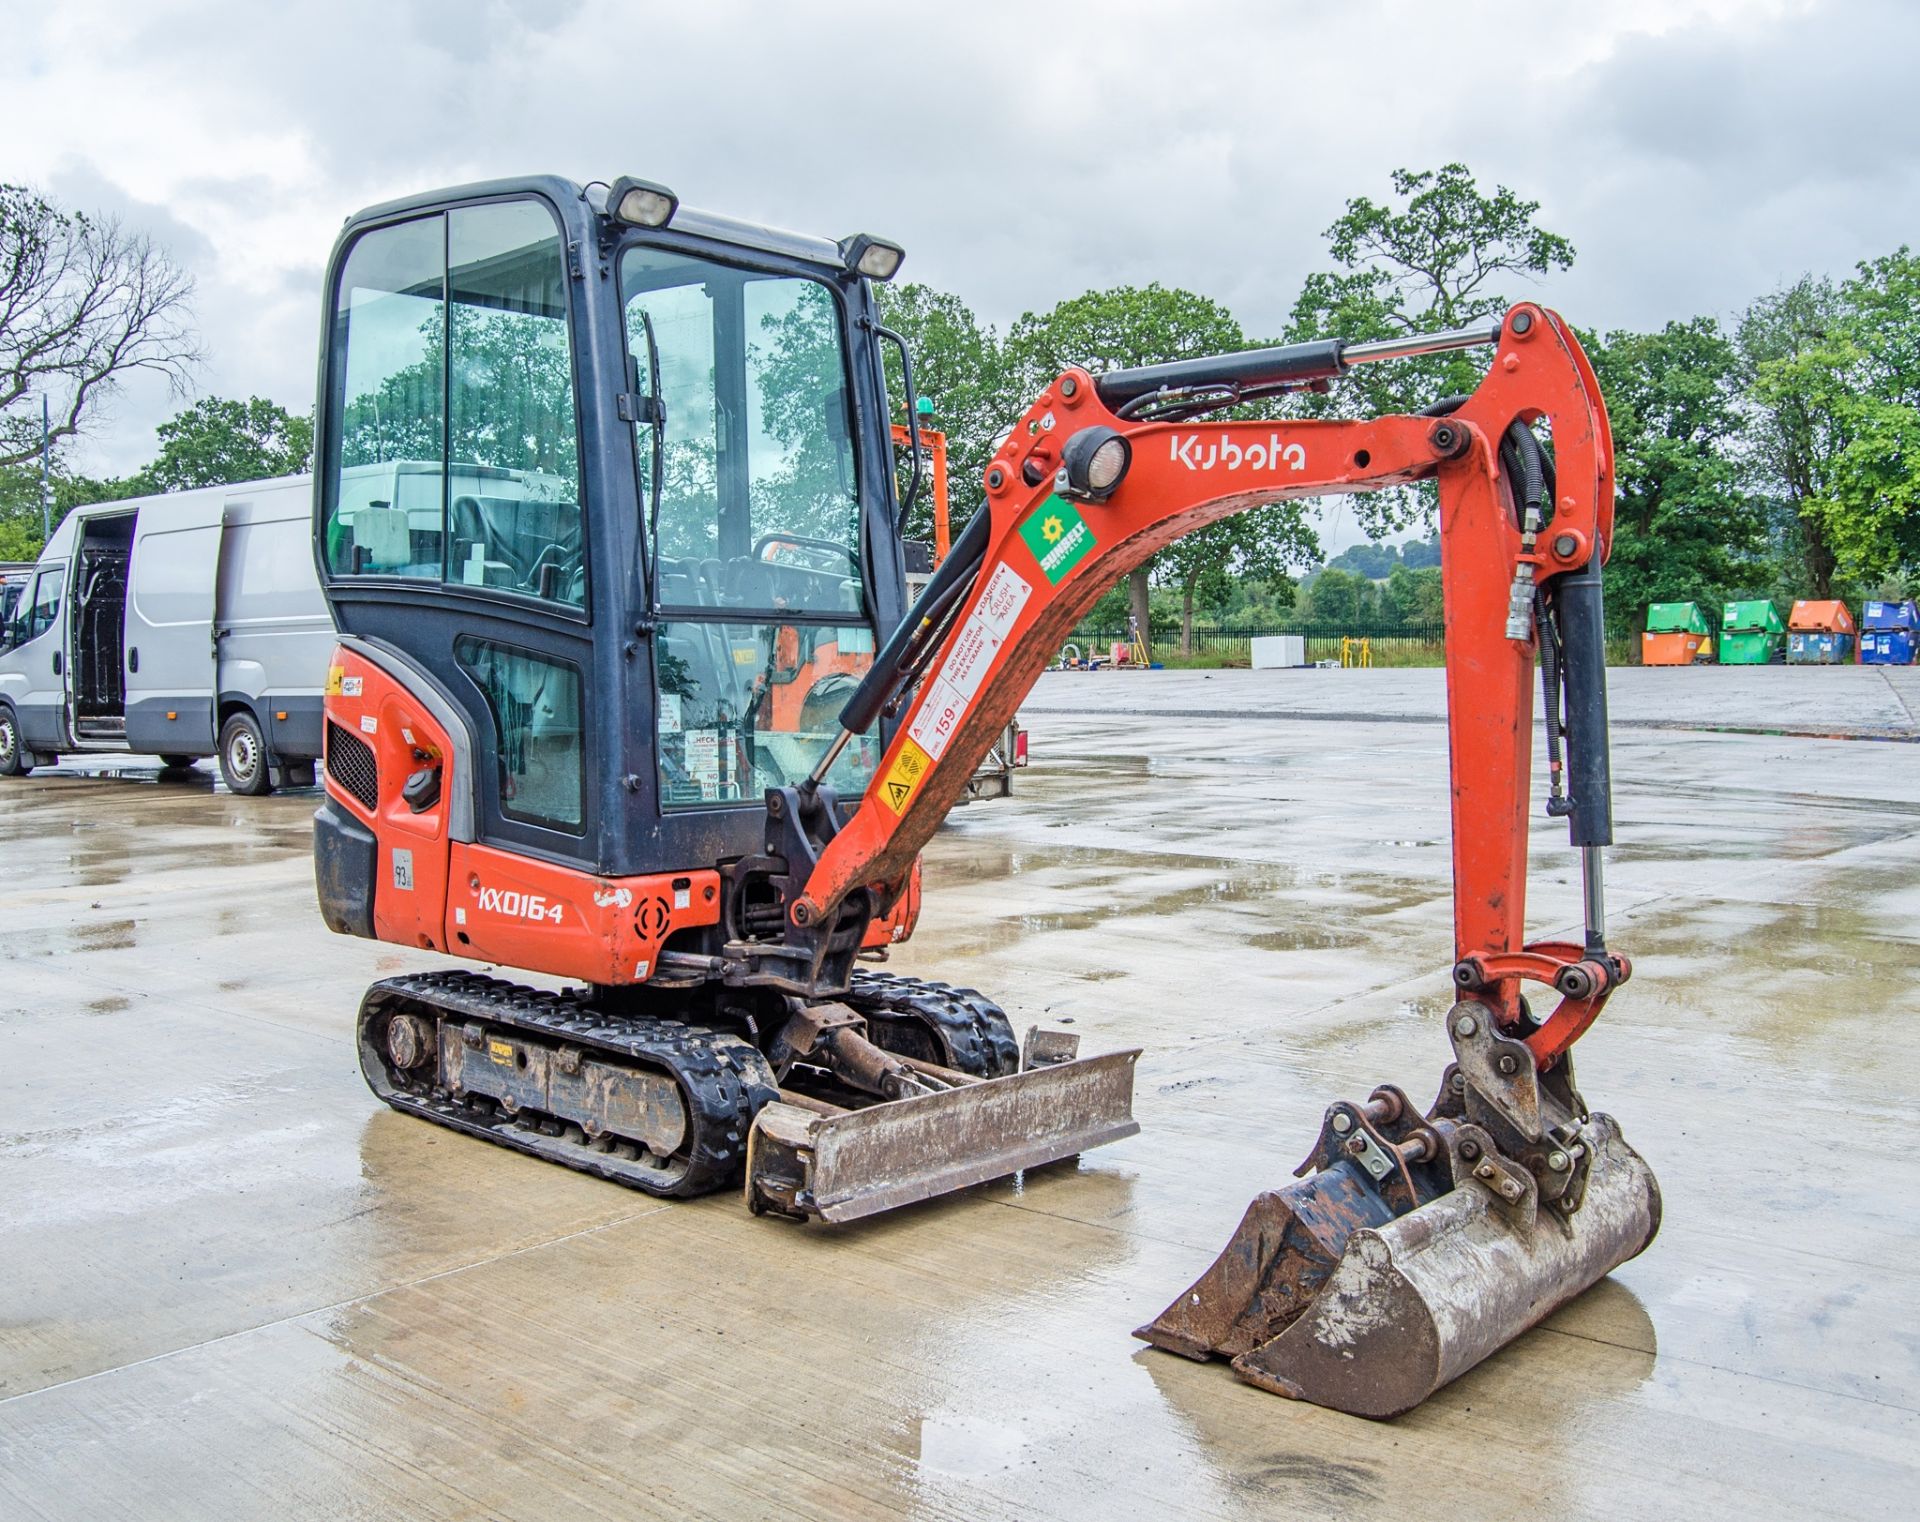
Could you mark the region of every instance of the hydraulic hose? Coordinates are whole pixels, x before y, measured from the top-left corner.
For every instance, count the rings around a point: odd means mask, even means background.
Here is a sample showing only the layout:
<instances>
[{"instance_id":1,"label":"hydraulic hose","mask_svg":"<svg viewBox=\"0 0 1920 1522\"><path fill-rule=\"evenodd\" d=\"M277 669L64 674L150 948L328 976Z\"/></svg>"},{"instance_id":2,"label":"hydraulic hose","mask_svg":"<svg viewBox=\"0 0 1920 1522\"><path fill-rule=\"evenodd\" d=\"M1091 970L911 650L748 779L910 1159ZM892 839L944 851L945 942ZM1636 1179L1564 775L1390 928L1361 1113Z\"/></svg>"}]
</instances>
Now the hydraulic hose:
<instances>
[{"instance_id":1,"label":"hydraulic hose","mask_svg":"<svg viewBox=\"0 0 1920 1522\"><path fill-rule=\"evenodd\" d=\"M863 734L887 707L910 663L934 643L952 611L971 588L984 559L991 532L991 512L984 504L972 517L943 562L930 579L917 605L909 611L878 653L873 664L840 712L839 722L845 734Z\"/></svg>"}]
</instances>

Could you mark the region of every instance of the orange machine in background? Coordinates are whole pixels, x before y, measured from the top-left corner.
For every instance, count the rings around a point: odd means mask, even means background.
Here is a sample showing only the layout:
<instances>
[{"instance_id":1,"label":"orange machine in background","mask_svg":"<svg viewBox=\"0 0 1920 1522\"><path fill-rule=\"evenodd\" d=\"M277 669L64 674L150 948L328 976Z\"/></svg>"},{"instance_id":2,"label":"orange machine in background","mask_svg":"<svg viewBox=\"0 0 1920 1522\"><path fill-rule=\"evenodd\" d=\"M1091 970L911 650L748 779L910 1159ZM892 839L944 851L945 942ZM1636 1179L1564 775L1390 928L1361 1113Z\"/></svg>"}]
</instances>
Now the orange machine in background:
<instances>
[{"instance_id":1,"label":"orange machine in background","mask_svg":"<svg viewBox=\"0 0 1920 1522\"><path fill-rule=\"evenodd\" d=\"M949 509L947 440L944 432L921 427L918 431L921 446L929 462L934 537L932 561L936 568L946 559L951 547ZM894 445L900 449L912 449L914 433L905 425L895 424L891 429Z\"/></svg>"}]
</instances>

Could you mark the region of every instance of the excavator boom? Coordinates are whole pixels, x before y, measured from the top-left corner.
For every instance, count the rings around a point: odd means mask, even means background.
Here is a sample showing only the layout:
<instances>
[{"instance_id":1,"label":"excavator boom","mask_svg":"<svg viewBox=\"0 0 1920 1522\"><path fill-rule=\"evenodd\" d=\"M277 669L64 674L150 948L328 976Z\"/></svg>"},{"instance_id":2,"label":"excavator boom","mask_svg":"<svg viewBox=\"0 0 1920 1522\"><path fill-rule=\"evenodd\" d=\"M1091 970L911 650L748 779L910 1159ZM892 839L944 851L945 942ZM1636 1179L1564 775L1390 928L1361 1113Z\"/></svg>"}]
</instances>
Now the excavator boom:
<instances>
[{"instance_id":1,"label":"excavator boom","mask_svg":"<svg viewBox=\"0 0 1920 1522\"><path fill-rule=\"evenodd\" d=\"M1445 605L1458 1004L1447 1020L1456 1058L1424 1116L1393 1087L1328 1111L1300 1183L1258 1199L1216 1265L1138 1336L1191 1357L1223 1356L1260 1387L1377 1417L1407 1409L1644 1247L1658 1228L1658 1186L1607 1116L1589 1114L1573 1085L1569 1051L1631 968L1606 945L1599 851L1612 840L1600 572L1612 537L1612 453L1603 401L1580 344L1556 313L1524 303L1487 328L1376 345L1306 344L1094 376L1071 368L1036 398L985 471L987 501L841 714L842 737L809 782L769 800L809 870L787 906L789 947L809 975L834 981L834 947L903 892L916 856L958 798L974 766L1075 625L1110 584L1182 535L1266 502L1437 482ZM1419 414L1362 420L1200 421L1200 414L1331 381L1355 364L1476 343L1496 350L1480 387ZM1528 824L1536 670L1544 674L1551 814L1567 818L1585 883L1586 932L1578 943L1525 939ZM818 783L835 752L886 712L901 720L861 804L848 821ZM1559 1002L1538 1020L1522 988L1541 984ZM1532 430L1551 426L1551 458Z\"/></svg>"}]
</instances>

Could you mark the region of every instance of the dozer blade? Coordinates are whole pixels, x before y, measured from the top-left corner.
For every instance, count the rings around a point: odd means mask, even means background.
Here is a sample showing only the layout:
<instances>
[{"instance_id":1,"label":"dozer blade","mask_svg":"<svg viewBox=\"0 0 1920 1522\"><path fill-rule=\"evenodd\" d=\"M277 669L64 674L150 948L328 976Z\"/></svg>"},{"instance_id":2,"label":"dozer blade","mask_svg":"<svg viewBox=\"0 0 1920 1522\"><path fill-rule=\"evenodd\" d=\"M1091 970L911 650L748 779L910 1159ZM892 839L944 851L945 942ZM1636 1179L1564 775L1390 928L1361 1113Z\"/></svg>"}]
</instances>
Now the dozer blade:
<instances>
[{"instance_id":1,"label":"dozer blade","mask_svg":"<svg viewBox=\"0 0 1920 1522\"><path fill-rule=\"evenodd\" d=\"M1660 1195L1652 1173L1607 1115L1593 1114L1581 1129L1593 1163L1576 1211L1515 1211L1471 1178L1397 1218L1346 1162L1256 1199L1217 1262L1137 1337L1192 1358L1223 1357L1242 1379L1271 1392L1361 1416L1386 1419L1411 1409L1647 1247L1659 1227Z\"/></svg>"},{"instance_id":2,"label":"dozer blade","mask_svg":"<svg viewBox=\"0 0 1920 1522\"><path fill-rule=\"evenodd\" d=\"M1134 1068L1141 1051L1134 1049L1032 1068L1025 1072L852 1110L815 1103L770 1102L759 1111L748 1138L747 1201L754 1210L836 1222L850 1221L1072 1156L1139 1132L1131 1110Z\"/></svg>"}]
</instances>

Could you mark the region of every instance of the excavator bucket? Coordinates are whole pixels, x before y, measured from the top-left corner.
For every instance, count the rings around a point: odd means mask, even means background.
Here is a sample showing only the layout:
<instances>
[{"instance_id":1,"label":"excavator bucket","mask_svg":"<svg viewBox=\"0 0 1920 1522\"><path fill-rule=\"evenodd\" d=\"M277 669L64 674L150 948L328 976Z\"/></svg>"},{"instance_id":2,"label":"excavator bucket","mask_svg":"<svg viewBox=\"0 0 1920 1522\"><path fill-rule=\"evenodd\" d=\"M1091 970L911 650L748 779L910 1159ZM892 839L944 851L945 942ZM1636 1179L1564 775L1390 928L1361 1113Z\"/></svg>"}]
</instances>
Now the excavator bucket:
<instances>
[{"instance_id":1,"label":"excavator bucket","mask_svg":"<svg viewBox=\"0 0 1920 1522\"><path fill-rule=\"evenodd\" d=\"M1007 1077L977 1079L921 1061L909 1065L952 1086L850 1109L787 1089L758 1112L748 1138L746 1194L751 1209L799 1218L846 1222L1077 1155L1082 1151L1138 1134L1131 1107L1137 1048L1082 1059L1061 1055L1063 1036L1040 1041L1029 1035L1025 1070Z\"/></svg>"},{"instance_id":2,"label":"excavator bucket","mask_svg":"<svg viewBox=\"0 0 1920 1522\"><path fill-rule=\"evenodd\" d=\"M1359 1121L1357 1106L1335 1132L1368 1139L1294 1185L1257 1197L1217 1262L1136 1337L1196 1360L1221 1357L1246 1381L1271 1392L1361 1416L1386 1419L1411 1409L1648 1246L1659 1226L1660 1198L1654 1176L1607 1115L1591 1115L1552 1157L1578 1153L1576 1187L1543 1201L1536 1182L1485 1145L1484 1133L1472 1126L1420 1127L1445 1147L1438 1174L1454 1159L1457 1180L1417 1204L1430 1158Z\"/></svg>"}]
</instances>

